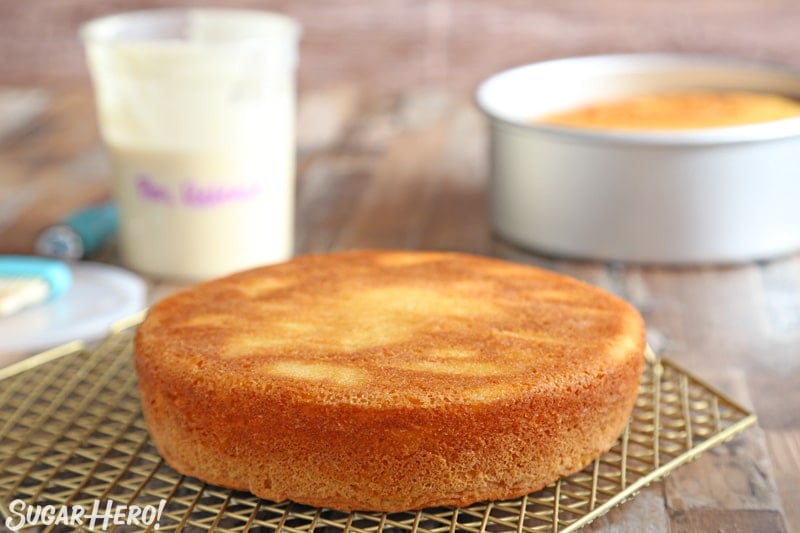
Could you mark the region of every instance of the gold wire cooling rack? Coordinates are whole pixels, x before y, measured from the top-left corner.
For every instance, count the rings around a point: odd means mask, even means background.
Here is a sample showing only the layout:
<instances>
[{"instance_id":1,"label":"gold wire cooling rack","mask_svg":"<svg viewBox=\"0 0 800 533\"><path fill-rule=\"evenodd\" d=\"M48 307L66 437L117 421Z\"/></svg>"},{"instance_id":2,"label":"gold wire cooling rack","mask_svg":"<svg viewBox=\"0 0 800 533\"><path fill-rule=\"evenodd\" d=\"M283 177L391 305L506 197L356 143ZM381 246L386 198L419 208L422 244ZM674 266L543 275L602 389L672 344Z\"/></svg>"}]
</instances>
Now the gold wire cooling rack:
<instances>
[{"instance_id":1,"label":"gold wire cooling rack","mask_svg":"<svg viewBox=\"0 0 800 533\"><path fill-rule=\"evenodd\" d=\"M10 517L9 503L19 499L30 505L83 506L89 510L97 501L140 507L167 502L158 518L147 530L170 531L189 531L362 532L410 531L415 533L474 532L572 532L629 498L646 485L756 422L755 416L673 364L649 355L636 405L627 428L614 447L582 471L562 479L539 492L515 500L477 504L463 508L434 508L416 512L386 513L348 513L304 506L289 502L273 503L248 494L212 486L175 472L161 458L150 441L141 412L130 350L135 320L118 326L95 350L73 343L44 353L0 371L0 515ZM143 527L121 525L115 531L140 531ZM50 525L39 530L58 531L75 528Z\"/></svg>"}]
</instances>

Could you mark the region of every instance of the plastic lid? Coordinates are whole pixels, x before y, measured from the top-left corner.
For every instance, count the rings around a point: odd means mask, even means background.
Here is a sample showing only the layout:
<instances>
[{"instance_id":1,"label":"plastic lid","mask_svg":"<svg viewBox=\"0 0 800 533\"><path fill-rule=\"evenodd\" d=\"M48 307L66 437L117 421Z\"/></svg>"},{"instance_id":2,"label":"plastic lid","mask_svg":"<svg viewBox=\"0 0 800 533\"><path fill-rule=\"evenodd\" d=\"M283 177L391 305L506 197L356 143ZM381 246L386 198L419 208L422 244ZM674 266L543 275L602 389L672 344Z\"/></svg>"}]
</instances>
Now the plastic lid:
<instances>
[{"instance_id":1,"label":"plastic lid","mask_svg":"<svg viewBox=\"0 0 800 533\"><path fill-rule=\"evenodd\" d=\"M74 340L94 340L104 336L112 323L136 313L146 307L147 288L143 279L127 270L104 264L83 262L70 265L73 281L66 293L59 298L37 305L0 319L0 367L15 362L3 356L1 352L31 352L44 350Z\"/></svg>"}]
</instances>

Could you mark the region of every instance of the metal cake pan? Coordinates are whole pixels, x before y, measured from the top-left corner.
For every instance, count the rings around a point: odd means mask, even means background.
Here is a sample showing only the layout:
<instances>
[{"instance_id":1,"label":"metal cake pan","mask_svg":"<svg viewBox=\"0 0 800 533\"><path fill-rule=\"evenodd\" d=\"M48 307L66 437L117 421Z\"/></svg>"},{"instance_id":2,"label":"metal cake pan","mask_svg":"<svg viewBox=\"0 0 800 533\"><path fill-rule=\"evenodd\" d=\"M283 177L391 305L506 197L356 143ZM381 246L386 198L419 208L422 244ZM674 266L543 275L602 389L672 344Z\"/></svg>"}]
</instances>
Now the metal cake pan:
<instances>
[{"instance_id":1,"label":"metal cake pan","mask_svg":"<svg viewBox=\"0 0 800 533\"><path fill-rule=\"evenodd\" d=\"M721 128L660 131L624 131L570 128L536 124L536 117L590 103L637 94L687 90L738 90L771 93L800 98L800 73L785 66L747 60L694 55L636 54L580 57L541 62L504 71L485 80L476 90L477 105L490 117L491 145L490 211L494 232L511 242L540 252L567 257L665 264L726 263L774 257L800 249L800 118Z\"/></svg>"}]
</instances>

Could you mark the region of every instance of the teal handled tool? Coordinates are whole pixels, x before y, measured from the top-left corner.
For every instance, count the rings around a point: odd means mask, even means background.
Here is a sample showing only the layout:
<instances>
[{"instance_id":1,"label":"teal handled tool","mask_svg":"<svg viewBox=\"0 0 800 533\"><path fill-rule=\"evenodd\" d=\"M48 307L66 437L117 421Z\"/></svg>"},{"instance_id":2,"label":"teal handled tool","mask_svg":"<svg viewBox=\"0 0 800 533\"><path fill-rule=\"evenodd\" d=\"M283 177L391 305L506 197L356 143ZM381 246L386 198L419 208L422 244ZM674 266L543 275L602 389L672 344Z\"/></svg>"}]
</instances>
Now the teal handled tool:
<instances>
[{"instance_id":1,"label":"teal handled tool","mask_svg":"<svg viewBox=\"0 0 800 533\"><path fill-rule=\"evenodd\" d=\"M0 257L0 317L9 315L31 305L61 296L68 290L72 282L72 276L70 268L64 263L58 260L38 257L9 255Z\"/></svg>"},{"instance_id":2,"label":"teal handled tool","mask_svg":"<svg viewBox=\"0 0 800 533\"><path fill-rule=\"evenodd\" d=\"M71 214L59 223L45 228L37 237L35 244L36 253L46 256L69 260L90 258L116 231L119 219L117 206L111 202L86 207Z\"/></svg>"}]
</instances>

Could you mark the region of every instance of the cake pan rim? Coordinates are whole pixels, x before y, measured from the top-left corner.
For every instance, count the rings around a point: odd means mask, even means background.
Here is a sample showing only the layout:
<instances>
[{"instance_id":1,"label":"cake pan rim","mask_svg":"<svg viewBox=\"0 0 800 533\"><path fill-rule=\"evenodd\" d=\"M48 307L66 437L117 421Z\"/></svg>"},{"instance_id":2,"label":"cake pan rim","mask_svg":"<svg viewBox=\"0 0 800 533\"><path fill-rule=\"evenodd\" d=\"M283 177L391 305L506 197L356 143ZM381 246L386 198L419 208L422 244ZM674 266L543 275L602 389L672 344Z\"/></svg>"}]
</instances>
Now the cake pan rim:
<instances>
[{"instance_id":1,"label":"cake pan rim","mask_svg":"<svg viewBox=\"0 0 800 533\"><path fill-rule=\"evenodd\" d=\"M493 74L480 82L474 93L474 102L481 112L493 121L504 126L517 129L522 133L533 133L551 135L582 142L640 145L660 145L669 146L731 144L751 142L765 142L800 137L800 117L796 117L753 124L708 128L665 130L615 130L596 128L564 127L544 124L522 118L514 120L501 116L493 110L486 93L491 84L497 83L499 78L524 70L556 64L611 61L618 62L671 62L675 64L715 66L733 68L739 67L743 70L759 70L771 74L781 74L797 79L800 87L800 69L778 62L721 55L668 53L626 53L576 56L557 58L515 66Z\"/></svg>"}]
</instances>

